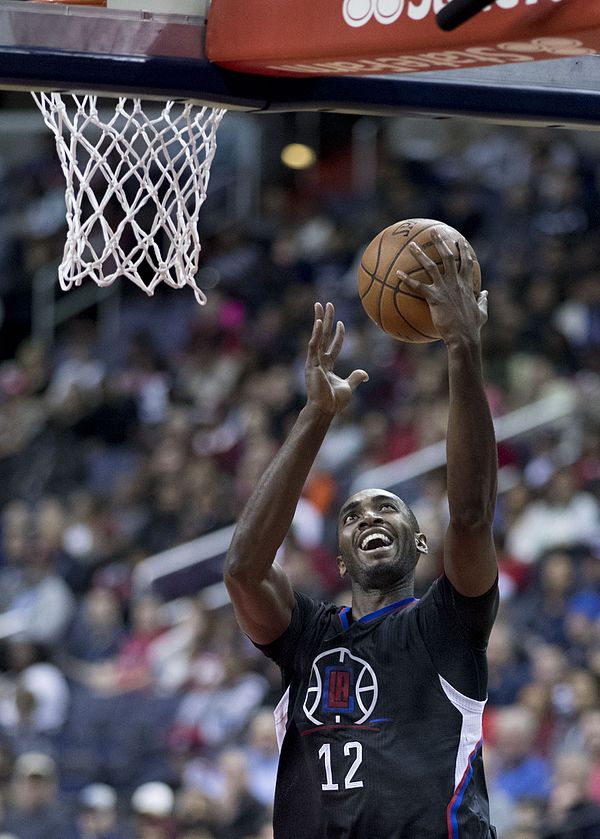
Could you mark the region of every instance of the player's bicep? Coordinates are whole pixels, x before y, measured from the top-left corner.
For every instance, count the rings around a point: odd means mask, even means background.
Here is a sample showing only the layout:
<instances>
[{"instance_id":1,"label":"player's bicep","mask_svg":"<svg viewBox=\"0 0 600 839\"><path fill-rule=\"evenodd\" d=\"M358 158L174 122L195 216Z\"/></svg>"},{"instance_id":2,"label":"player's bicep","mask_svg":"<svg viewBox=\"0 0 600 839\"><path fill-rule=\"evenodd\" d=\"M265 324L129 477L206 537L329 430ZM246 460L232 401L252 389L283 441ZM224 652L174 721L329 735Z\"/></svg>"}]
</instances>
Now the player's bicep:
<instances>
[{"instance_id":1,"label":"player's bicep","mask_svg":"<svg viewBox=\"0 0 600 839\"><path fill-rule=\"evenodd\" d=\"M238 623L243 632L256 644L267 645L278 639L290 625L295 604L295 597L288 578L278 565L274 564L264 579L252 582L225 575L225 581Z\"/></svg>"},{"instance_id":2,"label":"player's bicep","mask_svg":"<svg viewBox=\"0 0 600 839\"><path fill-rule=\"evenodd\" d=\"M494 585L498 572L492 529L486 526L481 528L471 527L460 527L451 523L446 533L444 548L444 572L455 589L464 596L473 597L483 595Z\"/></svg>"}]
</instances>

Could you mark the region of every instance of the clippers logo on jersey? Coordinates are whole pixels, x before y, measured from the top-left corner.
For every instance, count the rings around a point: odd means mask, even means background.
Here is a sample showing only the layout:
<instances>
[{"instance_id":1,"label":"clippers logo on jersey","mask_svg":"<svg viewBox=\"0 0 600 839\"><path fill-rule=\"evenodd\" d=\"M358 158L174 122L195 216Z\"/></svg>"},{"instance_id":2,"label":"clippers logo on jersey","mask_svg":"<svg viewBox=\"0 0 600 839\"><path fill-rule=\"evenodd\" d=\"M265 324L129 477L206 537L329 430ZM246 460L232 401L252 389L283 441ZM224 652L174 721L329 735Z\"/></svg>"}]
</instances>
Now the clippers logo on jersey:
<instances>
[{"instance_id":1,"label":"clippers logo on jersey","mask_svg":"<svg viewBox=\"0 0 600 839\"><path fill-rule=\"evenodd\" d=\"M310 680L306 693L303 709L308 719L317 725L334 724L342 722L359 725L365 722L374 711L378 696L378 682L373 668L364 660L352 655L348 649L340 647L322 653L316 657L312 664Z\"/></svg>"},{"instance_id":2,"label":"clippers logo on jersey","mask_svg":"<svg viewBox=\"0 0 600 839\"><path fill-rule=\"evenodd\" d=\"M351 693L353 685L353 671L349 669L332 666L325 669L324 706L325 712L334 712L351 713L354 709L354 698Z\"/></svg>"},{"instance_id":3,"label":"clippers logo on jersey","mask_svg":"<svg viewBox=\"0 0 600 839\"><path fill-rule=\"evenodd\" d=\"M344 0L343 7L343 16L346 23L352 27L362 27L373 18L380 24L389 25L398 20L404 12L410 20L422 20L430 14L436 14L447 4L448 0L404 0ZM522 4L528 6L535 5L545 0L496 0L495 8L510 10ZM483 10L488 11L492 8L491 4ZM561 2L561 0L549 0L553 3Z\"/></svg>"}]
</instances>

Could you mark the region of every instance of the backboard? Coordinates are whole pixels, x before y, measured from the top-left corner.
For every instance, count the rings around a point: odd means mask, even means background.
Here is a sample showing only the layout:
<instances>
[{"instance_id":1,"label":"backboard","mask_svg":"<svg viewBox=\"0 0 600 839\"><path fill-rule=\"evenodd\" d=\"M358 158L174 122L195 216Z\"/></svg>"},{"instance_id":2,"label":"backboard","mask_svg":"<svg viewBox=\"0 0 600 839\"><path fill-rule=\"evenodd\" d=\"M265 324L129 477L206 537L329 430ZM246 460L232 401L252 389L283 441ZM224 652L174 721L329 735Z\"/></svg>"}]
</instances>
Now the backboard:
<instances>
[{"instance_id":1,"label":"backboard","mask_svg":"<svg viewBox=\"0 0 600 839\"><path fill-rule=\"evenodd\" d=\"M4 0L0 5L0 87L20 90L41 89L91 91L159 99L187 99L251 112L320 110L383 115L413 114L440 117L458 116L539 125L596 128L600 125L600 58L593 47L600 31L600 8L581 0L497 0L498 12L537 10L537 18L528 21L528 31L555 32L567 19L556 15L569 5L571 25L562 38L554 41L555 59L542 50L525 52L512 63L474 67L463 51L455 49L457 38L471 44L468 30L439 34L429 50L419 44L420 58L408 54L408 44L399 47L407 53L401 65L397 49L395 59L374 69L371 57L348 65L343 75L325 75L339 70L324 65L296 77L282 77L283 70L245 61L253 74L225 55L218 65L207 58L207 40L216 44L215 10L222 10L230 0L197 0L200 6L184 6L185 13ZM367 46L369 26L381 37L405 32L409 16L445 3L438 0L361 0L363 8L371 10L371 19L353 30ZM374 17L376 10L394 7L405 13L381 26ZM314 7L318 17L325 6L335 5L340 14L352 0L329 0ZM430 56L439 55L444 39L449 39L442 69ZM510 38L510 20L502 17L502 36ZM573 14L581 10L579 30L574 37ZM492 20L494 9L480 13L485 24ZM244 1L248 11L265 0ZM519 57L516 37L508 54Z\"/></svg>"}]
</instances>

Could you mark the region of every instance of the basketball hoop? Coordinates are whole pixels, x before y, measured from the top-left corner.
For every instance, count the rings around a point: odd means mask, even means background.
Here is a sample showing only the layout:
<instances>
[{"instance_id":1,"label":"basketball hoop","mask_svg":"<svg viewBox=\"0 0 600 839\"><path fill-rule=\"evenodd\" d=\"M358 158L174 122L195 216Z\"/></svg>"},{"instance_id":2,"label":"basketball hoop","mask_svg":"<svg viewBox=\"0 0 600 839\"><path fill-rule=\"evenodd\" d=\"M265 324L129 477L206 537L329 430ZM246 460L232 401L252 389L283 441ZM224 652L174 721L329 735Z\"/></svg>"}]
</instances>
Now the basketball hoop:
<instances>
[{"instance_id":1,"label":"basketball hoop","mask_svg":"<svg viewBox=\"0 0 600 839\"><path fill-rule=\"evenodd\" d=\"M48 126L54 134L66 185L67 238L58 274L61 288L68 290L89 276L101 287L110 286L119 276L129 279L151 296L161 281L174 288L192 287L198 303L204 304L207 298L196 283L201 246L198 231L199 210L205 200L211 165L216 149L216 133L225 110L167 101L158 117L151 118L144 113L142 100L121 97L105 119L98 110L97 96L35 92L33 96Z\"/></svg>"}]
</instances>

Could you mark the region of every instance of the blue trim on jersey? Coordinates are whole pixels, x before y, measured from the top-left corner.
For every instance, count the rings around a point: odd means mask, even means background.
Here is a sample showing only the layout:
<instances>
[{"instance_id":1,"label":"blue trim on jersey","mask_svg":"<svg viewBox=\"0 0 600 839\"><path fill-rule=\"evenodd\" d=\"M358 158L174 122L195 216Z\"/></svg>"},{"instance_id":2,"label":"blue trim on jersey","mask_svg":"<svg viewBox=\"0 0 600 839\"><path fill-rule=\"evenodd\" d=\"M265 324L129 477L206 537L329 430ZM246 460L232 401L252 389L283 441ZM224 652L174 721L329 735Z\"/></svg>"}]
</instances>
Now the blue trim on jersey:
<instances>
[{"instance_id":1,"label":"blue trim on jersey","mask_svg":"<svg viewBox=\"0 0 600 839\"><path fill-rule=\"evenodd\" d=\"M363 616L357 622L366 623L376 619L381 616L396 610L417 601L417 597L411 596L395 603L389 604L374 612Z\"/></svg>"},{"instance_id":2,"label":"blue trim on jersey","mask_svg":"<svg viewBox=\"0 0 600 839\"><path fill-rule=\"evenodd\" d=\"M348 614L351 612L350 607L343 607L340 612L339 615L340 620L344 629L348 630L350 626L348 618Z\"/></svg>"},{"instance_id":3,"label":"blue trim on jersey","mask_svg":"<svg viewBox=\"0 0 600 839\"><path fill-rule=\"evenodd\" d=\"M449 839L458 839L459 835L458 830L458 820L457 815L466 790L473 774L473 763L482 746L482 739L476 745L468 759L468 765L460 784L455 791L453 798L450 805L449 820Z\"/></svg>"},{"instance_id":4,"label":"blue trim on jersey","mask_svg":"<svg viewBox=\"0 0 600 839\"><path fill-rule=\"evenodd\" d=\"M417 601L417 597L411 596L399 601L389 604L374 612L363 616L357 622L367 623L380 617ZM347 631L350 627L349 617L351 612L351 607L342 607L339 613L339 618L343 628Z\"/></svg>"}]
</instances>

